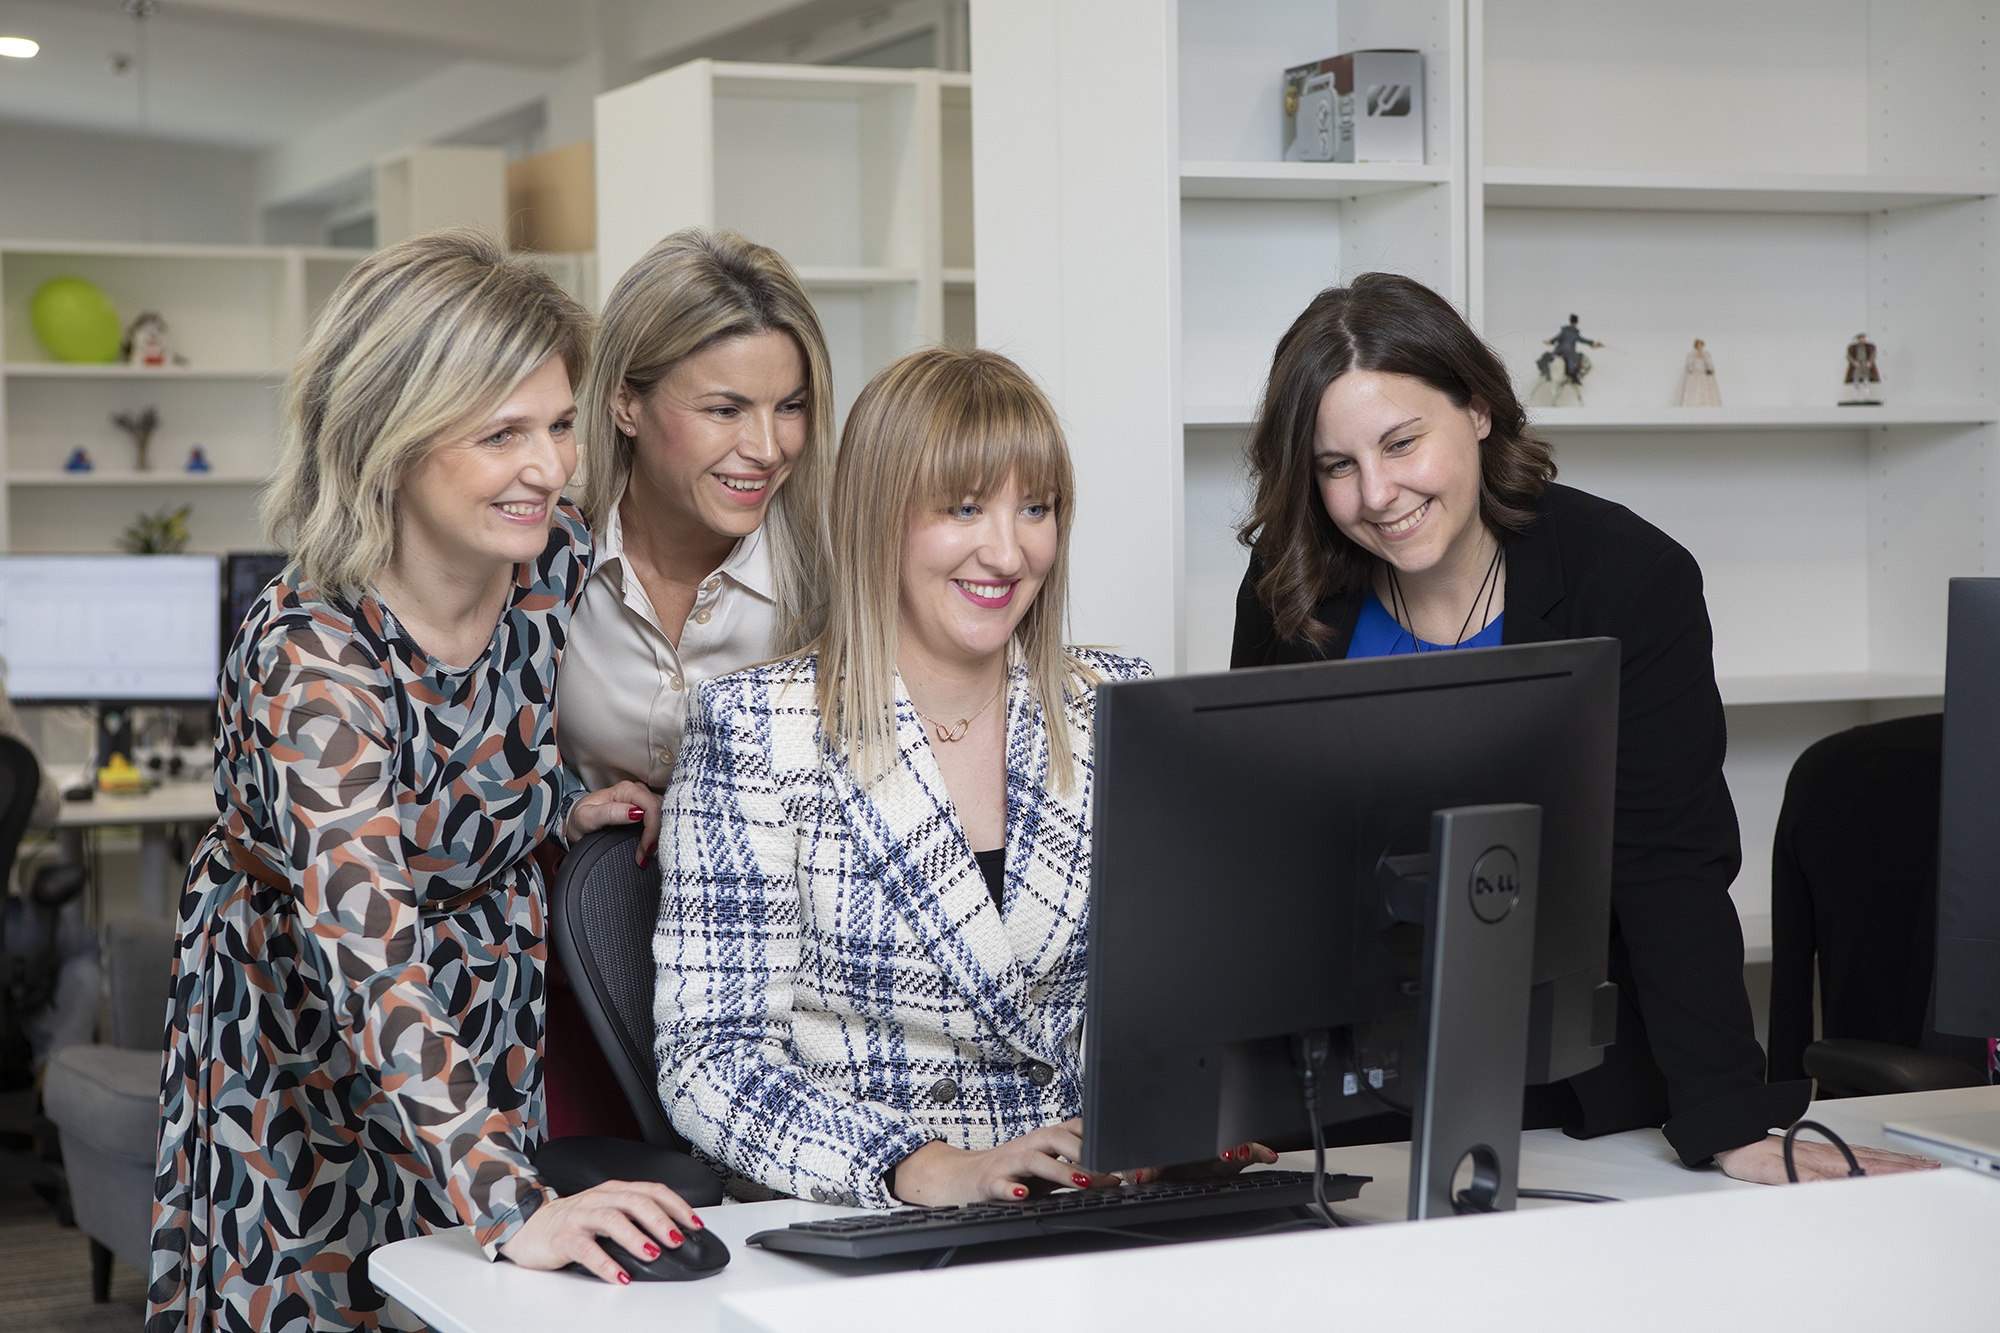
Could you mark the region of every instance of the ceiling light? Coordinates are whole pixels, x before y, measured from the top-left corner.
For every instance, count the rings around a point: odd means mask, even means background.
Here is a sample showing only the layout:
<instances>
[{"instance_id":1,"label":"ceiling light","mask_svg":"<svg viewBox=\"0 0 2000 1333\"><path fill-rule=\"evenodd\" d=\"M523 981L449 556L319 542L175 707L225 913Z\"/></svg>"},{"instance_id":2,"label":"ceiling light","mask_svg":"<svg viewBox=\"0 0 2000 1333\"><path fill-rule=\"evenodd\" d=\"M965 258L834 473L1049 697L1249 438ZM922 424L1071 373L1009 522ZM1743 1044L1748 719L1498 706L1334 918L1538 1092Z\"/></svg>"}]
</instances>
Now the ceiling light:
<instances>
[{"instance_id":1,"label":"ceiling light","mask_svg":"<svg viewBox=\"0 0 2000 1333\"><path fill-rule=\"evenodd\" d=\"M25 59L34 57L39 51L39 44L30 39L15 37L0 37L0 56Z\"/></svg>"}]
</instances>

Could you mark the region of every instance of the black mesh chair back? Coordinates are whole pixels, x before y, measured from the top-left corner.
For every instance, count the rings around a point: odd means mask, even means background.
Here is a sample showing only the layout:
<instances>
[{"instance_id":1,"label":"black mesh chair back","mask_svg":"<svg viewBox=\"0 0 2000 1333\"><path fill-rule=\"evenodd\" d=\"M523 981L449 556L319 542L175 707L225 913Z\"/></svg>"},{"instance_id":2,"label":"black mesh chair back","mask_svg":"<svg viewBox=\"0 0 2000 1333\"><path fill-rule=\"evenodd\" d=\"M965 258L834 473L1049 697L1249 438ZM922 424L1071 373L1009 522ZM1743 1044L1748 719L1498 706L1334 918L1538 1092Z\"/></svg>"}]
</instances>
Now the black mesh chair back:
<instances>
[{"instance_id":1,"label":"black mesh chair back","mask_svg":"<svg viewBox=\"0 0 2000 1333\"><path fill-rule=\"evenodd\" d=\"M551 892L551 933L558 957L591 1029L635 1115L646 1144L686 1152L686 1140L674 1130L661 1105L657 1089L653 1009L655 970L652 946L659 906L660 874L657 860L642 868L634 860L639 828L602 829L578 841L563 859Z\"/></svg>"}]
</instances>

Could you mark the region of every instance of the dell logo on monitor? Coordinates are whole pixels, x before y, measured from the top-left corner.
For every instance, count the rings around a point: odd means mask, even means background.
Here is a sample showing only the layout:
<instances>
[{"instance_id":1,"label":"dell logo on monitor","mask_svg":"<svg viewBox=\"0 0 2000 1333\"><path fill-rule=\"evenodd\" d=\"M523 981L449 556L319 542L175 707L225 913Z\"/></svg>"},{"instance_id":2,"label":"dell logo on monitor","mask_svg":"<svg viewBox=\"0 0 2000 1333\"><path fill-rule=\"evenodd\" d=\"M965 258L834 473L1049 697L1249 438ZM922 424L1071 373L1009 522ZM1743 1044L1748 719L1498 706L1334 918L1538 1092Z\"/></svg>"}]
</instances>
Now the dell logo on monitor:
<instances>
[{"instance_id":1,"label":"dell logo on monitor","mask_svg":"<svg viewBox=\"0 0 2000 1333\"><path fill-rule=\"evenodd\" d=\"M1519 898L1520 876L1518 860L1510 848L1497 845L1483 853L1474 864L1470 876L1469 893L1472 910L1483 922L1496 923L1504 919L1512 910Z\"/></svg>"}]
</instances>

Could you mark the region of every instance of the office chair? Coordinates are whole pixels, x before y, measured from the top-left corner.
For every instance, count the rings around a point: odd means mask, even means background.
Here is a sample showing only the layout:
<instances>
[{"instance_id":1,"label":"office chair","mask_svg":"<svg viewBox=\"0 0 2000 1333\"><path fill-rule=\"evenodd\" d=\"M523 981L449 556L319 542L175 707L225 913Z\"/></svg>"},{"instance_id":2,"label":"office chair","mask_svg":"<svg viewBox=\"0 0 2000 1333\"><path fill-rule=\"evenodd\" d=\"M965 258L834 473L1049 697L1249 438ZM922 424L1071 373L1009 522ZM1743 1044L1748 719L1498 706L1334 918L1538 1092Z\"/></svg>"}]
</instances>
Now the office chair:
<instances>
[{"instance_id":1,"label":"office chair","mask_svg":"<svg viewBox=\"0 0 2000 1333\"><path fill-rule=\"evenodd\" d=\"M1933 1024L1942 713L1860 726L1820 740L1801 754L1789 775L1772 850L1773 963L1768 1072L1773 1081L1813 1077L1823 1099L1986 1084L1984 1040L1940 1034ZM1815 965L1819 982L1822 1039L1812 1036Z\"/></svg>"},{"instance_id":2,"label":"office chair","mask_svg":"<svg viewBox=\"0 0 2000 1333\"><path fill-rule=\"evenodd\" d=\"M656 862L643 868L634 863L638 828L602 829L578 841L565 856L550 891L550 929L557 956L574 989L586 1019L640 1127L644 1144L587 1135L548 1140L535 1155L535 1164L547 1182L564 1195L610 1179L659 1180L699 1207L721 1202L722 1178L688 1154L688 1144L669 1122L659 1099L653 1041L654 962L652 944L658 913L661 876Z\"/></svg>"},{"instance_id":3,"label":"office chair","mask_svg":"<svg viewBox=\"0 0 2000 1333\"><path fill-rule=\"evenodd\" d=\"M18 846L30 820L40 781L39 764L29 747L10 737L0 735L0 1092L21 1092L35 1087L33 1048L23 1023L53 1002L62 965L58 939L60 910L82 892L87 877L82 867L45 866L36 873L23 898L24 917L40 928L34 945L9 944L4 886L10 882ZM54 1126L35 1107L25 1130L40 1146L40 1156L14 1148L0 1148L0 1173L30 1182L55 1205L60 1220L67 1226L72 1216Z\"/></svg>"}]
</instances>

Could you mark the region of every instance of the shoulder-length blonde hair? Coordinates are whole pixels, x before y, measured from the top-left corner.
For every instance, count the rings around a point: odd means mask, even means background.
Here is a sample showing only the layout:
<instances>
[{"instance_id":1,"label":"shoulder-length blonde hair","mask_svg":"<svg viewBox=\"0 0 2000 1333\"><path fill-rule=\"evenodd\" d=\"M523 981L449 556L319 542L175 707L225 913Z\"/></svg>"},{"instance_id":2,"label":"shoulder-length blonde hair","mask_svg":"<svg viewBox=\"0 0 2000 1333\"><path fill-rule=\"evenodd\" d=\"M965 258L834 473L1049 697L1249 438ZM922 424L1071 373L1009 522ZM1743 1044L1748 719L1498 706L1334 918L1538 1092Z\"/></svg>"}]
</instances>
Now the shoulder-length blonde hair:
<instances>
[{"instance_id":1,"label":"shoulder-length blonde hair","mask_svg":"<svg viewBox=\"0 0 2000 1333\"><path fill-rule=\"evenodd\" d=\"M826 625L809 650L817 651L817 702L825 735L866 783L885 772L896 747L894 707L901 550L906 525L997 491L1011 476L1028 496L1047 496L1054 505L1058 536L1055 559L1037 595L1013 634L1012 657L1024 667L1048 728L1050 785L1062 792L1071 788L1075 766L1063 706L1096 682L1096 673L1066 650L1067 557L1075 488L1069 455L1055 412L1042 392L1014 362L994 352L932 348L907 355L873 377L849 412L833 477L830 529L833 572Z\"/></svg>"},{"instance_id":2,"label":"shoulder-length blonde hair","mask_svg":"<svg viewBox=\"0 0 2000 1333\"><path fill-rule=\"evenodd\" d=\"M287 382L282 460L262 509L272 539L288 544L305 577L325 595L348 600L359 598L394 557L396 488L442 438L492 412L518 384L553 355L562 358L573 389L586 370L592 319L541 270L507 255L491 237L470 228L437 231L406 240L365 258L339 285L316 321Z\"/></svg>"},{"instance_id":3,"label":"shoulder-length blonde hair","mask_svg":"<svg viewBox=\"0 0 2000 1333\"><path fill-rule=\"evenodd\" d=\"M776 606L777 652L793 652L811 638L823 607L826 481L833 430L832 376L823 333L802 281L781 254L735 234L688 227L657 243L619 279L604 307L593 366L580 394L579 434L583 475L581 506L594 531L601 531L625 493L636 442L619 428L612 413L619 384L643 399L680 363L720 341L777 330L792 336L806 364L807 435L804 446L767 513Z\"/></svg>"}]
</instances>

